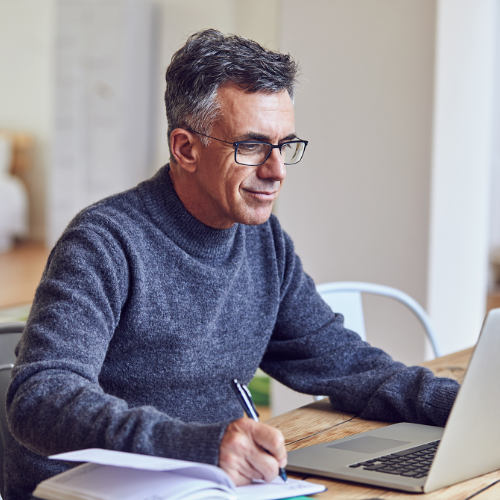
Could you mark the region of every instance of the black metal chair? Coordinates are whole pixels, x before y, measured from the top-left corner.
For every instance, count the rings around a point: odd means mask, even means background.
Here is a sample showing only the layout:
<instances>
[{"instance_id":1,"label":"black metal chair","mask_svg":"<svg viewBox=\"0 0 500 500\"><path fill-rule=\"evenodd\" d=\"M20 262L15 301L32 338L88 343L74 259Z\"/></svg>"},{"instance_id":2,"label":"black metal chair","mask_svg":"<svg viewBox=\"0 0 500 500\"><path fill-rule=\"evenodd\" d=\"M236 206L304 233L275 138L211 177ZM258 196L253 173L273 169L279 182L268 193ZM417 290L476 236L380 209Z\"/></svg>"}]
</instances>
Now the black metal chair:
<instances>
[{"instance_id":1,"label":"black metal chair","mask_svg":"<svg viewBox=\"0 0 500 500\"><path fill-rule=\"evenodd\" d=\"M12 322L8 323L0 323L0 439L0 493L3 498L4 492L4 456L7 437L10 432L8 428L6 416L6 394L11 378L11 370L15 361L14 349L19 341L23 330L25 326L25 322Z\"/></svg>"}]
</instances>

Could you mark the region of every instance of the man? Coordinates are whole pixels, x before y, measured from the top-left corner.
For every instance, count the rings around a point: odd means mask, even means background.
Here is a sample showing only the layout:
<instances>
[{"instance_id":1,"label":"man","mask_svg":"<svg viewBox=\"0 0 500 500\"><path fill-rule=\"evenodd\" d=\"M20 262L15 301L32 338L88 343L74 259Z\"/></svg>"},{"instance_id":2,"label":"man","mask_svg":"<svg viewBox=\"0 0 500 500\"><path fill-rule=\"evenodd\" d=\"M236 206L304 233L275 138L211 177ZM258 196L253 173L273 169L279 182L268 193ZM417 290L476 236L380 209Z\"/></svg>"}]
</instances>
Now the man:
<instances>
[{"instance_id":1,"label":"man","mask_svg":"<svg viewBox=\"0 0 500 500\"><path fill-rule=\"evenodd\" d=\"M343 327L343 316L334 314L315 291L314 282L304 273L291 241L270 211L286 176L286 165L300 161L307 143L296 136L292 102L297 68L290 56L269 52L250 40L209 30L194 34L174 56L166 74L167 88L165 95L172 161L152 178L129 191L101 201L80 213L70 224L50 254L20 346L7 399L9 423L13 434L6 460L6 499L28 498L38 482L67 468L63 463L47 460L46 455L83 448L98 447L218 464L240 485L255 479L271 480L287 461L281 433L264 424L245 419L229 384L234 377L248 384L258 366L283 383L301 392L329 395L332 406L364 417L444 425L459 385L448 379L438 379L422 367L405 367Z\"/></svg>"}]
</instances>

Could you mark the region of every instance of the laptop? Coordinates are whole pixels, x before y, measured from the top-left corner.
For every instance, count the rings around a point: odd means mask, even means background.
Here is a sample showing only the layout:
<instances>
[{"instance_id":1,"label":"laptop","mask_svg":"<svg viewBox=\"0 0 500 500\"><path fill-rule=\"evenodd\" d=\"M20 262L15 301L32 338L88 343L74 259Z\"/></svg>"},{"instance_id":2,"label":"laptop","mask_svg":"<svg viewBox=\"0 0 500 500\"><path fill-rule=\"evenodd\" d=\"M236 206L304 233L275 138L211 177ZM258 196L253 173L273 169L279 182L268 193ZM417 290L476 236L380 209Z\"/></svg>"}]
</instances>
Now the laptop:
<instances>
[{"instance_id":1,"label":"laptop","mask_svg":"<svg viewBox=\"0 0 500 500\"><path fill-rule=\"evenodd\" d=\"M500 469L500 426L498 422L500 411L500 308L490 311L484 322L479 340L475 348L468 368L445 428L409 423L401 423L288 452L288 471L300 472L406 491L426 493Z\"/></svg>"}]
</instances>

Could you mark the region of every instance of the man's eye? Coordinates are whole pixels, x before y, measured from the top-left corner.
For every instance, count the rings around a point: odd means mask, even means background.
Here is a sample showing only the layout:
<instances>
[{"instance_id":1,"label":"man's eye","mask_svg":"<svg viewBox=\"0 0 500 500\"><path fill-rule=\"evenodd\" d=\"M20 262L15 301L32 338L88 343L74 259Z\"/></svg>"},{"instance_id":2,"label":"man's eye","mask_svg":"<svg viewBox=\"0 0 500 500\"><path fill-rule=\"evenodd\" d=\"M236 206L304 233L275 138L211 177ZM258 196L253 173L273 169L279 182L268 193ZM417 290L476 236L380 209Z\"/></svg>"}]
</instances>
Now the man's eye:
<instances>
[{"instance_id":1,"label":"man's eye","mask_svg":"<svg viewBox=\"0 0 500 500\"><path fill-rule=\"evenodd\" d=\"M238 145L238 152L241 154L256 154L262 152L265 147L265 145L258 143L247 143L243 144Z\"/></svg>"},{"instance_id":2,"label":"man's eye","mask_svg":"<svg viewBox=\"0 0 500 500\"><path fill-rule=\"evenodd\" d=\"M295 144L289 143L284 143L281 148L283 152L284 151L290 151Z\"/></svg>"}]
</instances>

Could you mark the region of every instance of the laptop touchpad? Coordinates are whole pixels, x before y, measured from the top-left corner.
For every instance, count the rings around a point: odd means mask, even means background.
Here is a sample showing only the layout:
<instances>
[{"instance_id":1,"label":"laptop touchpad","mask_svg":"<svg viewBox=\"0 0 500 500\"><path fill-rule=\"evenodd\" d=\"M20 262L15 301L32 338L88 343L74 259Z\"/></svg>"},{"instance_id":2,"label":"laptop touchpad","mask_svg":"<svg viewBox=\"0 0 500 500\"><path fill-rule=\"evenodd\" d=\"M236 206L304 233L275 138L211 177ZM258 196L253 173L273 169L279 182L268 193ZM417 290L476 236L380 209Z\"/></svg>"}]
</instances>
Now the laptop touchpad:
<instances>
[{"instance_id":1,"label":"laptop touchpad","mask_svg":"<svg viewBox=\"0 0 500 500\"><path fill-rule=\"evenodd\" d=\"M371 453L369 454L380 452L403 445L411 443L392 439L372 437L373 436L365 436L363 437L353 439L327 446L329 448L334 448L349 451L364 453Z\"/></svg>"}]
</instances>

